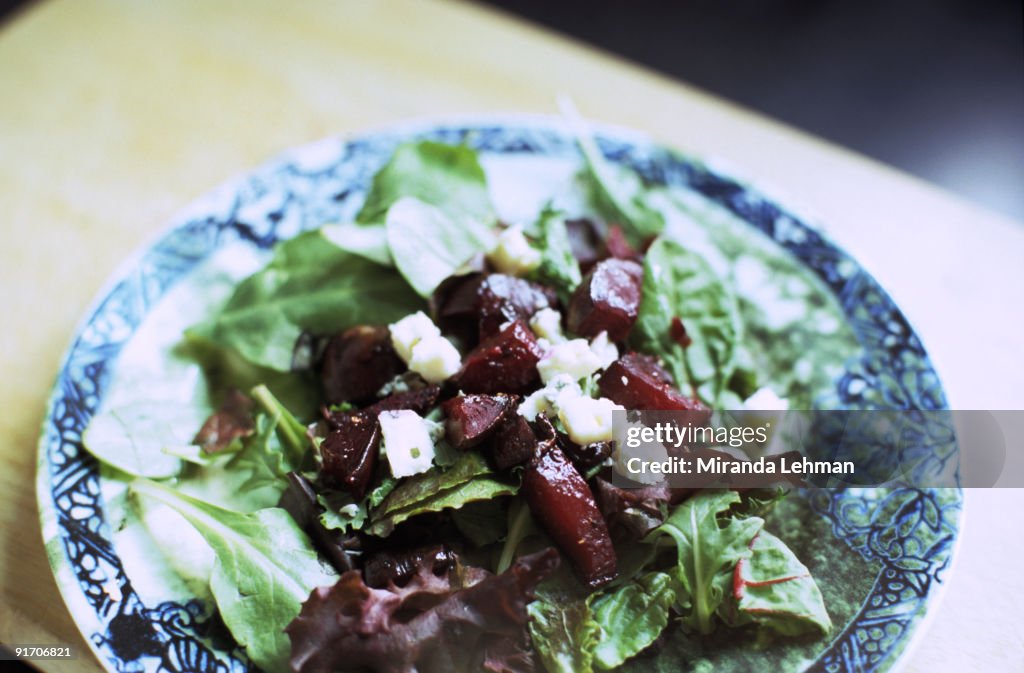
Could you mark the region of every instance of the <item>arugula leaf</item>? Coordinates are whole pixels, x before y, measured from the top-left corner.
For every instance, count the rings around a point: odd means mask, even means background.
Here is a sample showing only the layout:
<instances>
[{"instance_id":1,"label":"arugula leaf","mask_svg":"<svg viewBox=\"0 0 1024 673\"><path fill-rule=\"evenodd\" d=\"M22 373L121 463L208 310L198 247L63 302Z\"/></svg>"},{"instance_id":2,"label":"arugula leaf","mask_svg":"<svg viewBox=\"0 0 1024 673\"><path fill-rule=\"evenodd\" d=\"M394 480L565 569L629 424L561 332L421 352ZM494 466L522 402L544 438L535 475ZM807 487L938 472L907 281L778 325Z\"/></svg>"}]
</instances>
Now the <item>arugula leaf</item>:
<instances>
[{"instance_id":1,"label":"arugula leaf","mask_svg":"<svg viewBox=\"0 0 1024 673\"><path fill-rule=\"evenodd\" d=\"M422 202L435 206L453 218L467 217L482 224L490 225L495 217L488 193L486 177L474 150L466 146L455 146L429 141L421 141L401 145L396 149L388 163L374 176L373 183L362 208L355 218L361 224L376 224L383 223L390 208L403 197L413 197Z\"/></svg>"},{"instance_id":2,"label":"arugula leaf","mask_svg":"<svg viewBox=\"0 0 1024 673\"><path fill-rule=\"evenodd\" d=\"M587 602L582 600L558 604L541 599L531 602L527 607L530 636L536 651L547 673L590 673L593 669L594 651L599 645L602 630L594 620Z\"/></svg>"},{"instance_id":3,"label":"arugula leaf","mask_svg":"<svg viewBox=\"0 0 1024 673\"><path fill-rule=\"evenodd\" d=\"M98 459L130 475L154 478L164 478L176 476L183 467L181 459L164 449L175 450L192 444L192 433L202 423L202 418L195 410L163 402L141 401L105 410L93 417L83 435L83 443L86 449Z\"/></svg>"},{"instance_id":4,"label":"arugula leaf","mask_svg":"<svg viewBox=\"0 0 1024 673\"><path fill-rule=\"evenodd\" d=\"M371 523L366 529L368 533L383 537L389 535L396 525L407 519L420 514L448 509L457 509L470 502L492 499L501 496L514 494L518 489L518 484L505 477L496 477L482 456L475 452L467 452L461 454L455 463L448 469L443 471L436 467L426 472L410 477L399 484L371 514Z\"/></svg>"},{"instance_id":5,"label":"arugula leaf","mask_svg":"<svg viewBox=\"0 0 1024 673\"><path fill-rule=\"evenodd\" d=\"M223 309L213 318L189 328L185 333L188 339L237 351L247 362L281 372L290 371L295 344L305 329L320 333L331 333L359 323L388 323L423 308L423 304L393 271L339 248L320 231L312 231L280 244L268 266L240 283Z\"/></svg>"},{"instance_id":6,"label":"arugula leaf","mask_svg":"<svg viewBox=\"0 0 1024 673\"><path fill-rule=\"evenodd\" d=\"M742 326L736 296L716 275L705 261L672 240L658 238L645 255L641 303L637 321L631 335L636 348L662 357L672 369L678 386L687 380L706 403L716 408L735 370L736 346L742 339ZM672 321L677 317L682 321L693 341L685 350L672 337Z\"/></svg>"},{"instance_id":7,"label":"arugula leaf","mask_svg":"<svg viewBox=\"0 0 1024 673\"><path fill-rule=\"evenodd\" d=\"M250 659L261 668L272 673L289 671L290 644L283 630L299 614L301 606L315 587L334 583L336 577L321 565L309 539L285 510L277 508L267 508L248 515L221 508L148 480L137 480L130 485L130 494L155 500L172 508L188 521L205 539L216 555L210 585L220 616L238 643L244 647Z\"/></svg>"},{"instance_id":8,"label":"arugula leaf","mask_svg":"<svg viewBox=\"0 0 1024 673\"><path fill-rule=\"evenodd\" d=\"M473 219L449 215L439 208L413 197L403 197L392 205L386 214L386 237L395 265L400 273L420 296L428 298L439 284L466 264L476 254L487 251L494 246L496 238L488 227Z\"/></svg>"},{"instance_id":9,"label":"arugula leaf","mask_svg":"<svg viewBox=\"0 0 1024 673\"><path fill-rule=\"evenodd\" d=\"M547 207L542 211L536 226L541 252L541 263L531 274L531 279L554 288L558 293L560 298L567 306L569 297L582 280L579 264L572 252L568 231L565 225L565 214Z\"/></svg>"},{"instance_id":10,"label":"arugula leaf","mask_svg":"<svg viewBox=\"0 0 1024 673\"><path fill-rule=\"evenodd\" d=\"M594 620L600 628L601 636L594 652L594 658L598 667L607 670L617 667L649 646L655 641L668 624L670 608L676 597L672 579L667 573L653 572L592 600L591 608Z\"/></svg>"},{"instance_id":11,"label":"arugula leaf","mask_svg":"<svg viewBox=\"0 0 1024 673\"><path fill-rule=\"evenodd\" d=\"M762 529L750 544L750 558L741 559L734 574L733 593L738 605L738 622L752 621L787 636L799 635L807 633L827 634L832 626L820 590L806 567L779 538Z\"/></svg>"},{"instance_id":12,"label":"arugula leaf","mask_svg":"<svg viewBox=\"0 0 1024 673\"><path fill-rule=\"evenodd\" d=\"M625 168L608 163L598 147L586 123L571 104L566 99L561 104L563 114L569 122L584 160L584 176L596 209L607 221L621 224L631 243L637 245L661 233L665 226L665 218L662 213L647 203L645 187L637 174Z\"/></svg>"},{"instance_id":13,"label":"arugula leaf","mask_svg":"<svg viewBox=\"0 0 1024 673\"><path fill-rule=\"evenodd\" d=\"M751 554L749 546L755 535L762 529L764 521L756 517L728 520L721 525L718 516L741 500L735 491L702 491L679 505L670 515L665 523L652 532L651 536L669 535L677 546L677 567L671 572L676 585L676 600L684 613L683 622L703 634L710 633L714 627L713 618L727 591L731 589L732 573L737 563Z\"/></svg>"}]
</instances>

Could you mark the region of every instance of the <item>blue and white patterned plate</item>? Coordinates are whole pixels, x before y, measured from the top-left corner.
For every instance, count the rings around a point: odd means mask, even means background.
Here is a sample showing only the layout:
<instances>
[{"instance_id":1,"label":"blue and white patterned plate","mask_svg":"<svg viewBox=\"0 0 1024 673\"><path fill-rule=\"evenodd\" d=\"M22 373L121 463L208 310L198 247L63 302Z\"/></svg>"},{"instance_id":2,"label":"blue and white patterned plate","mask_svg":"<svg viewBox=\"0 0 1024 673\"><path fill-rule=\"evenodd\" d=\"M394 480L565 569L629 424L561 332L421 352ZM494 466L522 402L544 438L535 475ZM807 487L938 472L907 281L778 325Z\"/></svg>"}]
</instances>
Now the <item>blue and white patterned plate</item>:
<instances>
[{"instance_id":1,"label":"blue and white patterned plate","mask_svg":"<svg viewBox=\"0 0 1024 673\"><path fill-rule=\"evenodd\" d=\"M231 244L263 251L298 232L352 216L374 175L398 143L414 138L469 143L487 157L530 157L543 161L577 161L577 149L562 123L548 118L514 118L402 127L349 139L329 139L295 150L227 184L191 205L167 232L122 267L88 313L71 344L56 383L41 436L37 483L43 531L50 562L70 612L101 662L111 671L241 671L253 668L200 598L154 600L150 590L144 600L115 545L96 461L81 448L82 433L108 393L118 356L163 297L213 254ZM922 344L892 300L858 264L802 218L750 186L626 131L606 129L598 135L599 147L611 161L631 167L652 183L686 187L764 234L801 261L835 297L865 355L836 378L833 399L840 408L940 409L946 405L942 389ZM812 661L798 664L807 671L866 673L891 670L916 634L949 571L961 518L962 496L958 489L861 490L805 492L806 502L833 545L872 572L865 590Z\"/></svg>"}]
</instances>

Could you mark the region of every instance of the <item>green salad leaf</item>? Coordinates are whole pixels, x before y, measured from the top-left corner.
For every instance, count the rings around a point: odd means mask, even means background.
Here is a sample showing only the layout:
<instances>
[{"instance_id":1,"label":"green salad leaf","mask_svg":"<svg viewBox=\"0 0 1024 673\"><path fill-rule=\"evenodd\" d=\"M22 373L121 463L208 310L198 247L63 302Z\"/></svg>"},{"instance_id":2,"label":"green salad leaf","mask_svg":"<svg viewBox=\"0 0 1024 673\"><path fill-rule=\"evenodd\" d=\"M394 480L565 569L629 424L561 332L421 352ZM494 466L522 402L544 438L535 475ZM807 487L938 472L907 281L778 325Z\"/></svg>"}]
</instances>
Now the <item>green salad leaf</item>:
<instances>
[{"instance_id":1,"label":"green salad leaf","mask_svg":"<svg viewBox=\"0 0 1024 673\"><path fill-rule=\"evenodd\" d=\"M202 422L193 409L177 406L163 402L139 401L104 410L93 417L83 435L83 443L90 453L102 461L130 475L152 478L164 478L176 476L182 469L182 460L175 453L192 444L192 436Z\"/></svg>"},{"instance_id":2,"label":"green salad leaf","mask_svg":"<svg viewBox=\"0 0 1024 673\"><path fill-rule=\"evenodd\" d=\"M675 581L676 601L684 613L683 622L701 634L710 633L714 627L713 619L727 593L732 587L732 575L738 561L751 555L750 544L765 522L757 517L730 519L720 524L719 516L741 500L735 491L706 491L698 493L676 507L663 524L652 532L653 537L668 535L677 547L677 566L670 573Z\"/></svg>"},{"instance_id":3,"label":"green salad leaf","mask_svg":"<svg viewBox=\"0 0 1024 673\"><path fill-rule=\"evenodd\" d=\"M594 649L600 645L601 627L594 620L586 600L578 600L561 603L538 599L528 605L530 639L548 673L590 673L593 669Z\"/></svg>"},{"instance_id":4,"label":"green salad leaf","mask_svg":"<svg viewBox=\"0 0 1024 673\"><path fill-rule=\"evenodd\" d=\"M346 223L325 225L321 230L325 238L341 249L352 253L383 266L390 267L394 265L390 249L387 243L386 227L383 223L363 224L350 222Z\"/></svg>"},{"instance_id":5,"label":"green salad leaf","mask_svg":"<svg viewBox=\"0 0 1024 673\"><path fill-rule=\"evenodd\" d=\"M612 164L605 159L586 123L569 103L563 106L563 112L571 126L584 161L583 177L595 209L608 221L620 224L633 245L637 245L661 233L665 226L665 216L647 202L647 189L636 173L624 167Z\"/></svg>"},{"instance_id":6,"label":"green salad leaf","mask_svg":"<svg viewBox=\"0 0 1024 673\"><path fill-rule=\"evenodd\" d=\"M600 628L601 636L594 653L595 661L599 668L607 670L617 667L649 646L655 641L668 624L670 607L677 597L672 579L668 574L661 572L652 572L593 599L591 606L594 620Z\"/></svg>"},{"instance_id":7,"label":"green salad leaf","mask_svg":"<svg viewBox=\"0 0 1024 673\"><path fill-rule=\"evenodd\" d=\"M290 671L289 663L290 643L283 630L299 613L302 603L317 586L332 584L337 578L320 563L310 541L286 511L274 507L246 514L224 509L148 480L137 480L130 485L130 494L160 502L174 509L198 531L214 551L216 558L210 580L210 587L223 621L253 662L261 668L272 673Z\"/></svg>"},{"instance_id":8,"label":"green salad leaf","mask_svg":"<svg viewBox=\"0 0 1024 673\"><path fill-rule=\"evenodd\" d=\"M742 326L736 297L705 261L673 240L659 238L648 249L644 262L643 293L637 321L631 335L636 348L662 357L671 368L679 386L688 381L706 403L717 408L735 370L737 345L742 339ZM672 324L675 317L680 319L693 341L685 350L672 336Z\"/></svg>"},{"instance_id":9,"label":"green salad leaf","mask_svg":"<svg viewBox=\"0 0 1024 673\"><path fill-rule=\"evenodd\" d=\"M789 636L813 633L825 636L831 629L831 623L819 588L807 568L779 538L763 529L755 537L750 546L751 556L740 560L733 581L733 594L737 599L738 622L755 622L780 634Z\"/></svg>"},{"instance_id":10,"label":"green salad leaf","mask_svg":"<svg viewBox=\"0 0 1024 673\"><path fill-rule=\"evenodd\" d=\"M363 224L383 224L391 206L404 197L413 197L420 201L435 206L454 219L468 218L484 225L490 225L496 220L488 191L486 176L473 149L463 145L449 145L431 141L421 141L400 145L395 151L388 163L376 174L363 206L355 220Z\"/></svg>"},{"instance_id":11,"label":"green salad leaf","mask_svg":"<svg viewBox=\"0 0 1024 673\"><path fill-rule=\"evenodd\" d=\"M558 292L560 298L567 306L569 297L582 280L579 264L572 252L568 231L565 224L565 213L546 207L541 213L535 228L541 255L540 265L530 274L533 280L551 286Z\"/></svg>"},{"instance_id":12,"label":"green salad leaf","mask_svg":"<svg viewBox=\"0 0 1024 673\"><path fill-rule=\"evenodd\" d=\"M519 484L507 477L495 475L483 457L478 453L470 451L461 454L453 465L445 470L436 467L426 472L407 478L396 487L371 514L371 523L365 530L371 534L383 537L389 535L396 525L407 519L420 514L460 508L467 503L491 499L516 493Z\"/></svg>"},{"instance_id":13,"label":"green salad leaf","mask_svg":"<svg viewBox=\"0 0 1024 673\"><path fill-rule=\"evenodd\" d=\"M452 216L437 207L413 197L403 197L390 206L386 216L386 237L395 265L402 276L420 296L427 298L444 279L454 274L475 255L491 249L497 240L489 227L469 218Z\"/></svg>"},{"instance_id":14,"label":"green salad leaf","mask_svg":"<svg viewBox=\"0 0 1024 673\"><path fill-rule=\"evenodd\" d=\"M255 432L243 441L243 447L233 459L231 465L238 469L249 471L250 476L243 485L243 489L255 489L267 487L282 491L287 487L286 474L300 468L311 446L305 434L305 428L283 404L264 386L258 386L252 390L252 396L259 408L255 416Z\"/></svg>"},{"instance_id":15,"label":"green salad leaf","mask_svg":"<svg viewBox=\"0 0 1024 673\"><path fill-rule=\"evenodd\" d=\"M311 231L278 245L271 261L264 269L242 281L221 311L210 319L186 330L186 338L234 350L250 363L281 372L290 371L296 341L306 329L319 333L332 333L355 324L387 324L424 307L420 300L393 271L342 249L330 242L321 231Z\"/></svg>"}]
</instances>

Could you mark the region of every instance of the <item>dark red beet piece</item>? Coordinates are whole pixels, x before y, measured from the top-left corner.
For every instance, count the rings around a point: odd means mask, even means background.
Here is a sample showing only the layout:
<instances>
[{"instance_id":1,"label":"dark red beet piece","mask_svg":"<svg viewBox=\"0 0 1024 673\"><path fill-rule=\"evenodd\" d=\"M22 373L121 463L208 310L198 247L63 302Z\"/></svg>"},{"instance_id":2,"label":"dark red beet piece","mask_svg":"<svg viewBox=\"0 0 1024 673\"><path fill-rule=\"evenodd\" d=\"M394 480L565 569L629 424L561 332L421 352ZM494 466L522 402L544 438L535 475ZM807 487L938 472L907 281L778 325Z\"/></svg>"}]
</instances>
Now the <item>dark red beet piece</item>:
<instances>
[{"instance_id":1,"label":"dark red beet piece","mask_svg":"<svg viewBox=\"0 0 1024 673\"><path fill-rule=\"evenodd\" d=\"M390 411L407 409L414 411L422 416L435 406L442 389L437 385L429 385L419 389L392 394L367 407L367 411L371 412L376 415L383 411Z\"/></svg>"},{"instance_id":2,"label":"dark red beet piece","mask_svg":"<svg viewBox=\"0 0 1024 673\"><path fill-rule=\"evenodd\" d=\"M576 469L554 441L548 440L540 445L539 450L528 463L524 472L522 489L531 511L558 546L570 559L584 582L592 588L602 586L617 576L617 561L606 523L595 502L589 487Z\"/></svg>"},{"instance_id":3,"label":"dark red beet piece","mask_svg":"<svg viewBox=\"0 0 1024 673\"><path fill-rule=\"evenodd\" d=\"M392 584L404 586L410 578L424 567L435 575L440 576L456 566L459 558L454 551L444 544L435 545L403 550L384 550L369 554L363 567L363 575L367 585L376 588L384 588Z\"/></svg>"},{"instance_id":4,"label":"dark red beet piece","mask_svg":"<svg viewBox=\"0 0 1024 673\"><path fill-rule=\"evenodd\" d=\"M512 276L502 274L476 275L470 276L451 287L444 287L443 295L436 295L440 325L445 330L451 330L464 337L468 321L475 321L478 339L485 339L496 334L504 323L517 320L528 320L536 311L556 304L557 298L551 290L541 285Z\"/></svg>"},{"instance_id":5,"label":"dark red beet piece","mask_svg":"<svg viewBox=\"0 0 1024 673\"><path fill-rule=\"evenodd\" d=\"M573 293L568 309L567 324L569 330L582 336L593 338L603 331L607 332L610 340L617 342L625 340L636 319L641 299L643 268L632 260L608 259L597 264L587 275Z\"/></svg>"},{"instance_id":6,"label":"dark red beet piece","mask_svg":"<svg viewBox=\"0 0 1024 673\"><path fill-rule=\"evenodd\" d=\"M622 227L618 225L613 225L609 231L605 243L607 253L611 258L639 261L641 256L630 244L626 238Z\"/></svg>"},{"instance_id":7,"label":"dark red beet piece","mask_svg":"<svg viewBox=\"0 0 1024 673\"><path fill-rule=\"evenodd\" d=\"M218 410L209 416L195 436L193 442L199 445L205 453L213 454L224 450L236 440L252 435L255 429L253 414L254 403L252 399L237 389L232 387L225 396Z\"/></svg>"},{"instance_id":8,"label":"dark red beet piece","mask_svg":"<svg viewBox=\"0 0 1024 673\"><path fill-rule=\"evenodd\" d=\"M454 377L455 384L466 393L528 393L540 383L536 365L543 353L533 332L521 321L516 321L497 334L485 340L466 356L462 368Z\"/></svg>"},{"instance_id":9,"label":"dark red beet piece","mask_svg":"<svg viewBox=\"0 0 1024 673\"><path fill-rule=\"evenodd\" d=\"M567 436L560 433L558 442L560 447L582 473L599 465L612 454L612 443L607 441L594 442L584 445L579 445L571 441Z\"/></svg>"},{"instance_id":10,"label":"dark red beet piece","mask_svg":"<svg viewBox=\"0 0 1024 673\"><path fill-rule=\"evenodd\" d=\"M529 423L524 417L513 411L508 414L491 441L491 457L496 468L503 470L524 463L533 456L538 444L538 439Z\"/></svg>"},{"instance_id":11,"label":"dark red beet piece","mask_svg":"<svg viewBox=\"0 0 1024 673\"><path fill-rule=\"evenodd\" d=\"M328 404L338 404L342 402L364 402L374 399L381 387L405 370L405 366L392 347L387 327L362 325L350 328L332 338L325 349L322 361L321 377L324 396Z\"/></svg>"},{"instance_id":12,"label":"dark red beet piece","mask_svg":"<svg viewBox=\"0 0 1024 673\"><path fill-rule=\"evenodd\" d=\"M356 500L361 499L365 494L373 474L379 450L381 435L379 424L375 415L363 412L348 415L338 424L338 428L326 436L320 446L320 454L322 459L321 472L327 480L349 491Z\"/></svg>"},{"instance_id":13,"label":"dark red beet piece","mask_svg":"<svg viewBox=\"0 0 1024 673\"><path fill-rule=\"evenodd\" d=\"M446 416L446 438L456 449L464 449L477 445L496 431L506 416L519 400L519 396L504 394L487 395L471 394L452 398L443 403L442 407Z\"/></svg>"},{"instance_id":14,"label":"dark red beet piece","mask_svg":"<svg viewBox=\"0 0 1024 673\"><path fill-rule=\"evenodd\" d=\"M684 395L670 384L671 379L653 357L630 352L624 355L609 366L602 374L598 382L601 395L629 409L649 410L707 411L706 407L698 400Z\"/></svg>"},{"instance_id":15,"label":"dark red beet piece","mask_svg":"<svg viewBox=\"0 0 1024 673\"><path fill-rule=\"evenodd\" d=\"M692 338L689 336L685 326L682 321L678 316L674 316L670 324L670 337L683 348L687 348L692 342Z\"/></svg>"}]
</instances>

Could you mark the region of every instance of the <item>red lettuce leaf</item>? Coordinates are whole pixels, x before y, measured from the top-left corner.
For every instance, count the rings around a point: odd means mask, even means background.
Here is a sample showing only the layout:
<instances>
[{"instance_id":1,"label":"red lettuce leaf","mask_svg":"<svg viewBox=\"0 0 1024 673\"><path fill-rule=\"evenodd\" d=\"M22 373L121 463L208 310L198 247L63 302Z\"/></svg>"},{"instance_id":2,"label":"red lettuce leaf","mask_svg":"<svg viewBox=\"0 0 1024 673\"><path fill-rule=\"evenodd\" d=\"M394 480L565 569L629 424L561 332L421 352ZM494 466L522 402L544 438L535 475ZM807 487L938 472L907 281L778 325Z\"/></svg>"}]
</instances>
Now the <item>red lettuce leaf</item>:
<instances>
[{"instance_id":1,"label":"red lettuce leaf","mask_svg":"<svg viewBox=\"0 0 1024 673\"><path fill-rule=\"evenodd\" d=\"M506 573L488 576L469 586L458 569L440 577L424 566L402 587L392 584L382 590L368 587L357 570L345 573L334 586L315 589L294 621L285 629L292 643L291 665L297 673L332 673L339 670L364 670L379 673L450 673L486 670L495 672L530 673L536 669L529 645L526 607L537 584L560 563L556 550L549 549L519 559Z\"/></svg>"}]
</instances>

